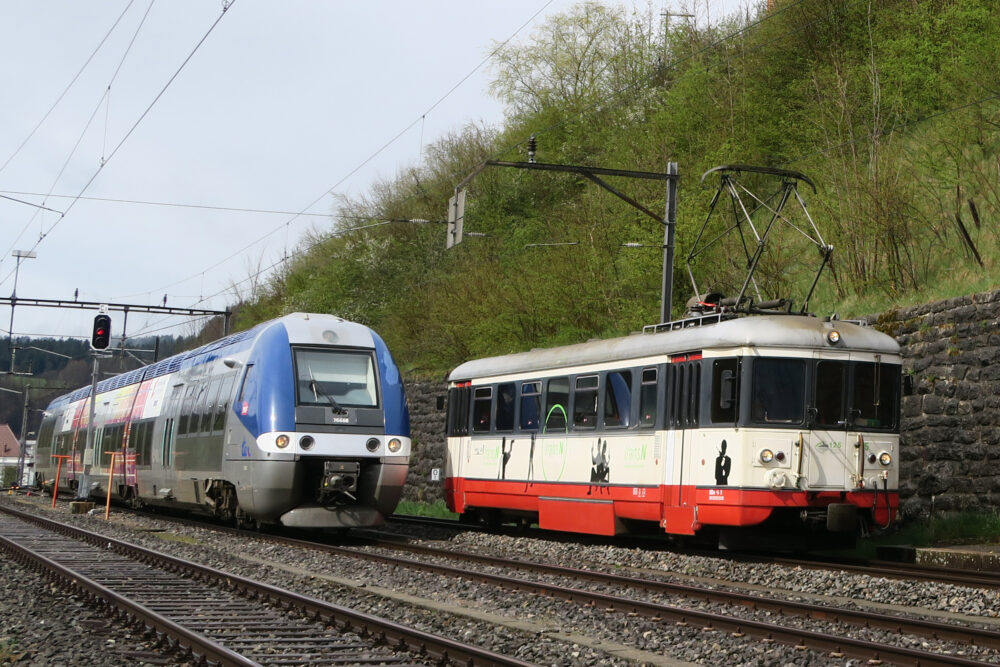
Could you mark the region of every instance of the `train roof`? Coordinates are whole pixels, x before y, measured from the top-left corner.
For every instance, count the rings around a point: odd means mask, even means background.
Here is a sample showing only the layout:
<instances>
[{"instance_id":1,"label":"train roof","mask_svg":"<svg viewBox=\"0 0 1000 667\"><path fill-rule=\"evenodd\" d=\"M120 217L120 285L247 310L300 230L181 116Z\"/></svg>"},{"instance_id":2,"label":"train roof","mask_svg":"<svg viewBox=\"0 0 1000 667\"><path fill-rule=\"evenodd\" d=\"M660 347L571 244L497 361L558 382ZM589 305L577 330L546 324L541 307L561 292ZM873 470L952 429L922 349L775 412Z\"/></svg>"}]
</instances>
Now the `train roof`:
<instances>
[{"instance_id":1,"label":"train roof","mask_svg":"<svg viewBox=\"0 0 1000 667\"><path fill-rule=\"evenodd\" d=\"M212 361L226 355L233 354L249 347L262 331L274 325L282 325L298 335L291 336L297 342L314 343L333 342L346 345L373 347L372 332L368 327L332 315L301 313L296 312L282 317L260 323L250 329L221 338L194 349L182 352L150 365L108 378L98 383L97 388L98 394L175 372L182 369ZM88 385L53 400L49 405L50 409L88 397L92 388ZM305 330L309 321L325 324L329 329L324 331L329 339L331 331L335 330L334 341L324 339L321 333L310 337Z\"/></svg>"},{"instance_id":2,"label":"train roof","mask_svg":"<svg viewBox=\"0 0 1000 667\"><path fill-rule=\"evenodd\" d=\"M846 321L826 321L810 316L784 315L758 315L699 325L695 319L692 325L670 330L549 348L540 348L525 352L468 361L455 368L446 378L453 382L477 378L534 372L597 363L621 361L654 356L694 352L709 348L757 347L796 349L832 349L825 336L834 328L842 335L835 349L894 355L899 355L900 347L892 337L866 326Z\"/></svg>"}]
</instances>

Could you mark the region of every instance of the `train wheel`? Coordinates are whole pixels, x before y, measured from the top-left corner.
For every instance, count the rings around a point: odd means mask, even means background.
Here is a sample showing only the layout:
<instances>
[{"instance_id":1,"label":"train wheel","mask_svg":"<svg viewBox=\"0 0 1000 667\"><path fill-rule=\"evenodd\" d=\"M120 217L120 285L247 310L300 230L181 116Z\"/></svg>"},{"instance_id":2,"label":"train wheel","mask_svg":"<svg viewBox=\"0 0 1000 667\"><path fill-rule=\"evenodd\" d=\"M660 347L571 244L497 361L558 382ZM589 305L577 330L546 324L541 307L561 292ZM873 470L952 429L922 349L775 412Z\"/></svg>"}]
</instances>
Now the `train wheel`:
<instances>
[{"instance_id":1,"label":"train wheel","mask_svg":"<svg viewBox=\"0 0 1000 667\"><path fill-rule=\"evenodd\" d=\"M255 531L259 531L261 527L261 522L245 512L241 508L237 506L235 514L235 526L239 529Z\"/></svg>"}]
</instances>

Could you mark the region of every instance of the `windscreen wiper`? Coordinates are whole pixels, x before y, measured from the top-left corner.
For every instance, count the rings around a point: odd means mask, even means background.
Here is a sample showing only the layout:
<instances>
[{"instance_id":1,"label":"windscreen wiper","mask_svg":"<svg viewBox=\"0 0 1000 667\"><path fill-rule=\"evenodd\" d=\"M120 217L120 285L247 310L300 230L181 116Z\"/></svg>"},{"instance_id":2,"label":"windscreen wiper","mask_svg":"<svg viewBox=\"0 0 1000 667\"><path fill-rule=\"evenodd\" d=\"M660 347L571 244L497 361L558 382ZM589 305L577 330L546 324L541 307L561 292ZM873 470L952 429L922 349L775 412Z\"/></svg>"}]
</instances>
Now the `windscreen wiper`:
<instances>
[{"instance_id":1,"label":"windscreen wiper","mask_svg":"<svg viewBox=\"0 0 1000 667\"><path fill-rule=\"evenodd\" d=\"M314 394L314 401L317 402L320 395L327 400L336 414L347 414L347 410L338 404L337 401L326 393L319 390L317 382L311 370L309 366L310 382L310 387Z\"/></svg>"}]
</instances>

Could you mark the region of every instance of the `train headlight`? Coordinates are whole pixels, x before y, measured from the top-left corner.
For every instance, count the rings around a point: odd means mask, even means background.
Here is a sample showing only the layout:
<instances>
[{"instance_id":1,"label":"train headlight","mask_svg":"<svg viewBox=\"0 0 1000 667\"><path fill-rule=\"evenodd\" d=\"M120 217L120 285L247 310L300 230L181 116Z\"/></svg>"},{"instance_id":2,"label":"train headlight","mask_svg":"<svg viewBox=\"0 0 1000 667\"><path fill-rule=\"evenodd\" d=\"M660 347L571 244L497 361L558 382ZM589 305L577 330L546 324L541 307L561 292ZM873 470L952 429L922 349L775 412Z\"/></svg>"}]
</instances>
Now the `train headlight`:
<instances>
[{"instance_id":1,"label":"train headlight","mask_svg":"<svg viewBox=\"0 0 1000 667\"><path fill-rule=\"evenodd\" d=\"M833 329L828 332L826 337L829 344L834 345L838 344L841 339L841 335L839 331Z\"/></svg>"},{"instance_id":2,"label":"train headlight","mask_svg":"<svg viewBox=\"0 0 1000 667\"><path fill-rule=\"evenodd\" d=\"M375 452L379 447L381 443L378 439L374 438L369 438L366 443L366 448L371 452Z\"/></svg>"},{"instance_id":3,"label":"train headlight","mask_svg":"<svg viewBox=\"0 0 1000 667\"><path fill-rule=\"evenodd\" d=\"M761 462L765 464L770 463L774 460L774 454L772 450L768 449L763 449L760 453L759 457Z\"/></svg>"},{"instance_id":4,"label":"train headlight","mask_svg":"<svg viewBox=\"0 0 1000 667\"><path fill-rule=\"evenodd\" d=\"M388 447L389 451L394 453L399 451L402 447L402 443L400 439L396 438L391 438L388 443Z\"/></svg>"},{"instance_id":5,"label":"train headlight","mask_svg":"<svg viewBox=\"0 0 1000 667\"><path fill-rule=\"evenodd\" d=\"M301 449L306 450L310 449L314 445L315 441L313 437L309 435L303 435L300 439L299 444Z\"/></svg>"},{"instance_id":6,"label":"train headlight","mask_svg":"<svg viewBox=\"0 0 1000 667\"><path fill-rule=\"evenodd\" d=\"M280 449L287 447L290 441L289 437L285 434L277 435L275 442L276 446Z\"/></svg>"},{"instance_id":7,"label":"train headlight","mask_svg":"<svg viewBox=\"0 0 1000 667\"><path fill-rule=\"evenodd\" d=\"M879 456L879 463L883 466L889 466L892 462L892 456L887 452L882 452Z\"/></svg>"}]
</instances>

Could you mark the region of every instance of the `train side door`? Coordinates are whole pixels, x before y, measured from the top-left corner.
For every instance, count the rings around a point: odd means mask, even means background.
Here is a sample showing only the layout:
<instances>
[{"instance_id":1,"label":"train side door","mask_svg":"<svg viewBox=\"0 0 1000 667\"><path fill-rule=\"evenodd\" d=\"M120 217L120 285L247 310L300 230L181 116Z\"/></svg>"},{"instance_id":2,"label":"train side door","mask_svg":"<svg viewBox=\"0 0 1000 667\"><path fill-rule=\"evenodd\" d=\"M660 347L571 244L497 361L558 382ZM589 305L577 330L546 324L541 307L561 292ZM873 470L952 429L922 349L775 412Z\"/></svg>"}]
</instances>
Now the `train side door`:
<instances>
[{"instance_id":1,"label":"train side door","mask_svg":"<svg viewBox=\"0 0 1000 667\"><path fill-rule=\"evenodd\" d=\"M807 425L812 429L802 435L803 457L800 474L804 479L800 486L809 489L843 489L852 468L846 440L848 419L847 398L849 356L830 358L828 353L815 362L812 398Z\"/></svg>"}]
</instances>

